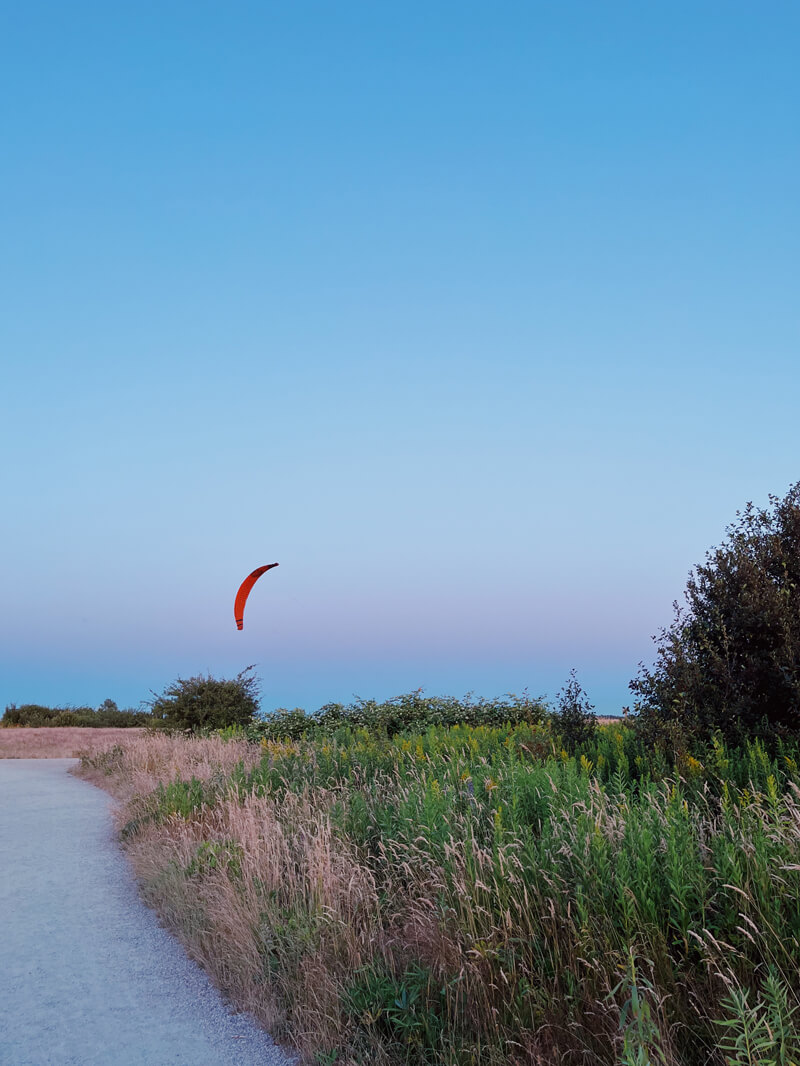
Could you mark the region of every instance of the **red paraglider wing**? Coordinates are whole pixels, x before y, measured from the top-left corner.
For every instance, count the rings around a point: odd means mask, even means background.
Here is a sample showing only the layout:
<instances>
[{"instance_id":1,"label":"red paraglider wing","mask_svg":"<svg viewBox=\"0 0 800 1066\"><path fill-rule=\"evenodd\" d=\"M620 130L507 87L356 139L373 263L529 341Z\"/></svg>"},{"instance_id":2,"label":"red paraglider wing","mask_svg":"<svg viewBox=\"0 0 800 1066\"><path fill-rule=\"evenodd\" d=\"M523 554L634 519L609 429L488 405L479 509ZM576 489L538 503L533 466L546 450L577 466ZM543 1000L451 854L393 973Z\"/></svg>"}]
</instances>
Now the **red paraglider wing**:
<instances>
[{"instance_id":1,"label":"red paraglider wing","mask_svg":"<svg viewBox=\"0 0 800 1066\"><path fill-rule=\"evenodd\" d=\"M244 608L251 589L260 576L268 570L279 565L278 563L274 563L259 567L249 574L247 578L241 584L236 595L234 609L235 617L238 631L243 629L243 620Z\"/></svg>"}]
</instances>

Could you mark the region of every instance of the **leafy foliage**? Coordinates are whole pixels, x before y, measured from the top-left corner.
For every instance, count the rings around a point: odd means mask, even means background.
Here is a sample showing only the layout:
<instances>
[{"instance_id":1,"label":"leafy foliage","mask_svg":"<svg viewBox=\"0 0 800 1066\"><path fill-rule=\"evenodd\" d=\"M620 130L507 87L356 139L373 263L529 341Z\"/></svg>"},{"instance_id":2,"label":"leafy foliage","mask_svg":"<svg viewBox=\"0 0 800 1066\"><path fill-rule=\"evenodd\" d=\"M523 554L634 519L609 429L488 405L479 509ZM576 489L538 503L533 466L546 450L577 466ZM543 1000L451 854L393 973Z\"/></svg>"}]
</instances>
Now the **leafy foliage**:
<instances>
[{"instance_id":1,"label":"leafy foliage","mask_svg":"<svg viewBox=\"0 0 800 1066\"><path fill-rule=\"evenodd\" d=\"M593 705L589 703L573 668L569 680L559 694L558 708L553 717L554 728L560 734L565 747L570 754L574 754L578 746L591 741L594 736L597 726Z\"/></svg>"},{"instance_id":2,"label":"leafy foliage","mask_svg":"<svg viewBox=\"0 0 800 1066\"><path fill-rule=\"evenodd\" d=\"M720 1048L725 1054L726 1066L759 1066L764 1063L779 1066L795 1066L800 1059L800 1033L796 1027L797 1002L792 1003L779 973L774 967L770 967L764 983L763 994L757 992L755 1004L750 1005L751 990L735 985L722 1003L728 1016L716 1022L721 1031Z\"/></svg>"},{"instance_id":3,"label":"leafy foliage","mask_svg":"<svg viewBox=\"0 0 800 1066\"><path fill-rule=\"evenodd\" d=\"M158 725L166 728L197 733L211 729L218 729L233 726L246 726L252 723L258 711L258 680L252 673L254 667L250 666L232 679L217 679L209 675L176 680L150 702L153 719Z\"/></svg>"},{"instance_id":4,"label":"leafy foliage","mask_svg":"<svg viewBox=\"0 0 800 1066\"><path fill-rule=\"evenodd\" d=\"M800 730L800 481L781 499L770 495L770 509L756 509L750 502L729 528L723 545L708 552L705 564L695 567L685 590L686 607L675 604L675 620L657 639L658 651L654 668L640 667L639 677L631 682L640 724L647 736L667 738L676 746L685 747L692 737L710 737L716 730L731 741L756 736L771 737L795 734Z\"/></svg>"},{"instance_id":5,"label":"leafy foliage","mask_svg":"<svg viewBox=\"0 0 800 1066\"><path fill-rule=\"evenodd\" d=\"M408 1061L428 1061L421 1049L434 1049L440 1046L447 1005L446 1001L447 987L435 982L429 970L417 964L409 965L398 977L379 969L368 967L355 974L343 997L346 1009L354 1023L388 1046L399 1045ZM411 1057L408 1053L416 1044L418 1055Z\"/></svg>"},{"instance_id":6,"label":"leafy foliage","mask_svg":"<svg viewBox=\"0 0 800 1066\"><path fill-rule=\"evenodd\" d=\"M249 731L253 739L286 737L296 739L304 736L333 735L343 728L368 730L373 733L392 737L402 733L419 733L432 726L481 725L499 725L507 723L532 723L544 721L548 709L542 699L533 699L526 695L506 694L505 699L473 699L470 693L462 699L447 697L424 697L422 688L412 692L384 701L357 699L352 704L328 703L312 715L299 708L289 710L280 708L257 724Z\"/></svg>"}]
</instances>

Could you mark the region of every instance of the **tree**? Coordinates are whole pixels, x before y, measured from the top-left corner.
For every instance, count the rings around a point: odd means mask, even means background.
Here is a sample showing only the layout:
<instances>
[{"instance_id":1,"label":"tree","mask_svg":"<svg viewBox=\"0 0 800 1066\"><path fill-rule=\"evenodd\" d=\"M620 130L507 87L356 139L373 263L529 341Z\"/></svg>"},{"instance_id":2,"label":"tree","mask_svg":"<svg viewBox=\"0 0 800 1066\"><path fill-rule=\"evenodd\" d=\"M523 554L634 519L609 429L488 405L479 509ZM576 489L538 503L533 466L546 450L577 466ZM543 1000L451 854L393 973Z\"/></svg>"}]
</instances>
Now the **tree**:
<instances>
[{"instance_id":1,"label":"tree","mask_svg":"<svg viewBox=\"0 0 800 1066\"><path fill-rule=\"evenodd\" d=\"M597 728L597 723L593 705L589 703L587 696L578 681L574 668L570 674L570 678L558 695L559 702L558 708L553 715L554 728L560 735L566 749L570 754L574 754L579 745L591 740Z\"/></svg>"},{"instance_id":2,"label":"tree","mask_svg":"<svg viewBox=\"0 0 800 1066\"><path fill-rule=\"evenodd\" d=\"M245 726L253 721L259 709L258 690L259 686L258 679L250 672L255 668L251 665L233 679L216 679L209 675L176 680L149 703L154 718L159 725L167 728L197 732L206 729L222 728L233 725Z\"/></svg>"},{"instance_id":3,"label":"tree","mask_svg":"<svg viewBox=\"0 0 800 1066\"><path fill-rule=\"evenodd\" d=\"M691 571L685 593L686 607L675 604L675 621L654 638L658 647L656 662L651 670L640 664L639 676L629 686L635 695L639 728L652 738L669 737L678 744L718 732L733 742L749 737L785 736L800 731L800 482L795 483L783 499L770 495L768 509L758 509L750 502L728 529L723 545L708 552L705 563Z\"/></svg>"}]
</instances>

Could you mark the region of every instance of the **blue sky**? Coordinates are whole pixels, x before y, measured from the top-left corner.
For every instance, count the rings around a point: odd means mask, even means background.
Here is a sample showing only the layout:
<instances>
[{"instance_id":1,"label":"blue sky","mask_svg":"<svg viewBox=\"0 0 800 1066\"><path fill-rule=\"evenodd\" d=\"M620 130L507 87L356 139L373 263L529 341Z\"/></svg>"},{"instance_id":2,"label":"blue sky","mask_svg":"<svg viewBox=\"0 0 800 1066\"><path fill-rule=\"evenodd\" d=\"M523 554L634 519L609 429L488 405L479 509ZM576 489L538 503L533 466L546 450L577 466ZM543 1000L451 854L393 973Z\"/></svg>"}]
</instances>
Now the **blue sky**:
<instances>
[{"instance_id":1,"label":"blue sky","mask_svg":"<svg viewBox=\"0 0 800 1066\"><path fill-rule=\"evenodd\" d=\"M800 478L798 323L799 8L791 3L207 3L32 3L5 7L0 28L2 174L0 267L2 382L0 701L136 705L179 675L230 675L256 662L266 708L395 695L422 686L429 694L556 694L573 666L598 711L619 713L640 660L653 660L652 634L669 622L688 575L749 499L762 504ZM237 583L257 564L281 562L253 591L241 634L231 611Z\"/></svg>"}]
</instances>

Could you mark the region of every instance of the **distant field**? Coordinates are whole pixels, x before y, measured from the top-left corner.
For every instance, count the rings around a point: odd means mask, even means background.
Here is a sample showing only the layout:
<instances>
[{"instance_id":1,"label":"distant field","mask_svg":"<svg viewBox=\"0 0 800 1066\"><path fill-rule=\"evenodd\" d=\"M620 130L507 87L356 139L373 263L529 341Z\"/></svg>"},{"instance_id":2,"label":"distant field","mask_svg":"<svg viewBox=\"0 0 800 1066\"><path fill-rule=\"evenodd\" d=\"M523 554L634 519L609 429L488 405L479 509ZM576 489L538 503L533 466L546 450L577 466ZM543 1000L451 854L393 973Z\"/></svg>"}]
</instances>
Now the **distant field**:
<instances>
[{"instance_id":1,"label":"distant field","mask_svg":"<svg viewBox=\"0 0 800 1066\"><path fill-rule=\"evenodd\" d=\"M68 726L64 727L34 727L0 728L0 758L53 758L76 757L83 752L92 754L104 749L115 743L121 743L146 731L138 728L85 728Z\"/></svg>"}]
</instances>

